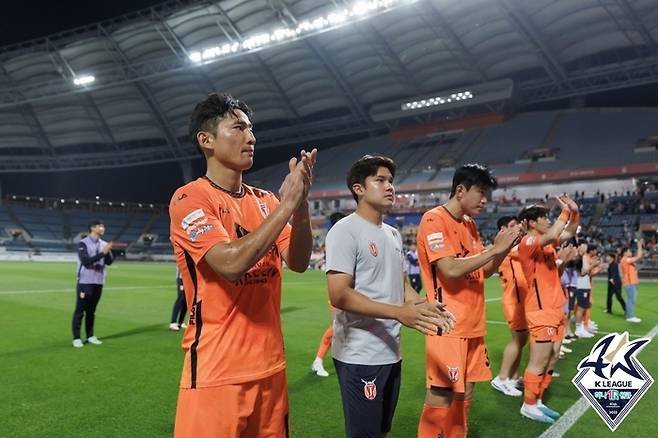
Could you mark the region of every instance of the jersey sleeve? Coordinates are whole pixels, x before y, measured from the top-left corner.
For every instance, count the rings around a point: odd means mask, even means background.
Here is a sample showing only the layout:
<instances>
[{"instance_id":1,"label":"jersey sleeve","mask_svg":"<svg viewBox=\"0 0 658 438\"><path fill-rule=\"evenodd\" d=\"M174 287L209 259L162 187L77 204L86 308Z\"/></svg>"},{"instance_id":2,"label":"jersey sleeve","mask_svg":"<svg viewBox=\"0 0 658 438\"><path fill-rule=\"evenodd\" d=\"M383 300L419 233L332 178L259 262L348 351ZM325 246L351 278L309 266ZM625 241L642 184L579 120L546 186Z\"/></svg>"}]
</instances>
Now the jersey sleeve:
<instances>
[{"instance_id":1,"label":"jersey sleeve","mask_svg":"<svg viewBox=\"0 0 658 438\"><path fill-rule=\"evenodd\" d=\"M326 272L333 271L344 273L354 277L357 257L357 253L356 240L351 236L346 227L336 224L329 231L326 238Z\"/></svg>"},{"instance_id":2,"label":"jersey sleeve","mask_svg":"<svg viewBox=\"0 0 658 438\"><path fill-rule=\"evenodd\" d=\"M438 260L445 257L449 257L457 255L457 251L452 245L449 238L449 229L445 222L437 215L428 216L426 214L421 220L418 231L418 235L419 239L423 239L429 262L433 263Z\"/></svg>"},{"instance_id":3,"label":"jersey sleeve","mask_svg":"<svg viewBox=\"0 0 658 438\"><path fill-rule=\"evenodd\" d=\"M216 214L217 208L211 204L210 200L201 193L189 190L184 193L175 192L169 209L171 223L170 228L172 243L178 246L184 251L189 254L196 264L200 262L210 248L219 243L224 243L230 240L228 233Z\"/></svg>"}]
</instances>

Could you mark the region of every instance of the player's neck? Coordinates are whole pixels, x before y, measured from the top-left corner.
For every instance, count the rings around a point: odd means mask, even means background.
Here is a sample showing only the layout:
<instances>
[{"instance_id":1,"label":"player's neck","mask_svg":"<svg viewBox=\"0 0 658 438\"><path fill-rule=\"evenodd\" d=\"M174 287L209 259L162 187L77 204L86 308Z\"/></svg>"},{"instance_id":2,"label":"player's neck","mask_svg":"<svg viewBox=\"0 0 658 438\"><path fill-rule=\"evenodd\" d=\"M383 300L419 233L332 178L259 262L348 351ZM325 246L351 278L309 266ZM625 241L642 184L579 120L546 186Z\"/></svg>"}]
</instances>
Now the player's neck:
<instances>
[{"instance_id":1,"label":"player's neck","mask_svg":"<svg viewBox=\"0 0 658 438\"><path fill-rule=\"evenodd\" d=\"M462 220L464 215L464 211L461 205L457 199L454 197L448 200L443 206L456 220Z\"/></svg>"},{"instance_id":2,"label":"player's neck","mask_svg":"<svg viewBox=\"0 0 658 438\"><path fill-rule=\"evenodd\" d=\"M359 216L367 221L379 226L383 221L383 213L378 210L371 205L363 201L361 201L357 206L356 212Z\"/></svg>"},{"instance_id":3,"label":"player's neck","mask_svg":"<svg viewBox=\"0 0 658 438\"><path fill-rule=\"evenodd\" d=\"M221 188L230 192L240 192L242 184L242 172L231 169L220 165L214 161L208 160L207 167L206 177Z\"/></svg>"}]
</instances>

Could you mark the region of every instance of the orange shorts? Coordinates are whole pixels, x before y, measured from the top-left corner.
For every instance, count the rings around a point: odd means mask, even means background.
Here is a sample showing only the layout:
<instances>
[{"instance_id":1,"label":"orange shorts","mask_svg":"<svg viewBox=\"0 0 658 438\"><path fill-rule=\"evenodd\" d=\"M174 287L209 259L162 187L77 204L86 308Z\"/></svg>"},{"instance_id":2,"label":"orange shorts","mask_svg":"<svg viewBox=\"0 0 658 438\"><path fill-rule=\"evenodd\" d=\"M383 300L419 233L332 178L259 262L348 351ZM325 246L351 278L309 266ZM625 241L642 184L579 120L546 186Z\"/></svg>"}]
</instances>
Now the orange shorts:
<instances>
[{"instance_id":1,"label":"orange shorts","mask_svg":"<svg viewBox=\"0 0 658 438\"><path fill-rule=\"evenodd\" d=\"M530 336L532 341L537 342L557 342L563 340L564 330L564 314L562 308L558 309L550 309L533 311L526 314Z\"/></svg>"},{"instance_id":2,"label":"orange shorts","mask_svg":"<svg viewBox=\"0 0 658 438\"><path fill-rule=\"evenodd\" d=\"M289 438L290 432L288 414L288 400L286 374L284 370L274 375L257 381L238 384L194 389L181 388L179 393L174 434L174 438L213 438L217 437L234 438L250 438L254 437L265 438Z\"/></svg>"},{"instance_id":3,"label":"orange shorts","mask_svg":"<svg viewBox=\"0 0 658 438\"><path fill-rule=\"evenodd\" d=\"M514 331L520 331L528 329L528 325L526 319L523 303L519 303L515 300L503 300L501 302L505 319L507 322L510 329Z\"/></svg>"},{"instance_id":4,"label":"orange shorts","mask_svg":"<svg viewBox=\"0 0 658 438\"><path fill-rule=\"evenodd\" d=\"M451 388L454 392L465 393L465 382L471 383L491 380L492 376L487 350L483 337L471 338L461 338L438 336L426 336L426 387L436 387Z\"/></svg>"}]
</instances>

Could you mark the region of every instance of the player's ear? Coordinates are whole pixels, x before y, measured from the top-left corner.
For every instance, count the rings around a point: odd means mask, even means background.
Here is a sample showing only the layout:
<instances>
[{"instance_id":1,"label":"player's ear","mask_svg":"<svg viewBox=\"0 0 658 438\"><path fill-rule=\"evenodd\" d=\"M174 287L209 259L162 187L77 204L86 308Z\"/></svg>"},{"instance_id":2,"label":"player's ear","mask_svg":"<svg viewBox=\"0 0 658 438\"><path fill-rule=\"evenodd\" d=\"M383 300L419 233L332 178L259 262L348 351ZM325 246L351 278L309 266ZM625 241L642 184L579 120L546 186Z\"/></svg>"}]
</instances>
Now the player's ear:
<instances>
[{"instance_id":1,"label":"player's ear","mask_svg":"<svg viewBox=\"0 0 658 438\"><path fill-rule=\"evenodd\" d=\"M352 189L357 196L363 195L363 194L365 190L364 186L359 183L356 183L352 185Z\"/></svg>"},{"instance_id":2,"label":"player's ear","mask_svg":"<svg viewBox=\"0 0 658 438\"><path fill-rule=\"evenodd\" d=\"M196 138L199 145L204 152L208 152L212 150L212 146L213 136L208 132L204 131L200 131L196 134Z\"/></svg>"}]
</instances>

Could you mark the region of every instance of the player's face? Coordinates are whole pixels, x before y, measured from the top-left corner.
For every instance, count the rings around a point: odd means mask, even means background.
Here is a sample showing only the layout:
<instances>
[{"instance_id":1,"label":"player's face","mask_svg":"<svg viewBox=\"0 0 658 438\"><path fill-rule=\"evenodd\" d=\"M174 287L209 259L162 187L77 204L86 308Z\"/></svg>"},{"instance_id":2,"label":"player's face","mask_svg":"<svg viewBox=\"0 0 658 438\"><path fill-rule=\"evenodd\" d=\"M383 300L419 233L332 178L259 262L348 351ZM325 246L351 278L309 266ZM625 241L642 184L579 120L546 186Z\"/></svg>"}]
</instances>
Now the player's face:
<instances>
[{"instance_id":1,"label":"player's face","mask_svg":"<svg viewBox=\"0 0 658 438\"><path fill-rule=\"evenodd\" d=\"M536 221L535 222L535 230L541 234L545 234L549 229L551 225L550 220L545 216L541 216L543 217L538 217Z\"/></svg>"},{"instance_id":2,"label":"player's face","mask_svg":"<svg viewBox=\"0 0 658 438\"><path fill-rule=\"evenodd\" d=\"M364 195L359 202L366 202L381 211L386 211L393 205L395 197L395 189L393 183L393 177L388 168L382 166L378 168L377 173L374 175L366 178L362 193Z\"/></svg>"},{"instance_id":3,"label":"player's face","mask_svg":"<svg viewBox=\"0 0 658 438\"><path fill-rule=\"evenodd\" d=\"M472 217L476 216L482 212L486 206L488 193L490 191L474 185L467 190L462 186L457 187L461 189L458 198L462 208L465 213Z\"/></svg>"},{"instance_id":4,"label":"player's face","mask_svg":"<svg viewBox=\"0 0 658 438\"><path fill-rule=\"evenodd\" d=\"M91 229L92 232L100 236L104 235L105 230L105 226L102 224L98 224L94 226Z\"/></svg>"},{"instance_id":5,"label":"player's face","mask_svg":"<svg viewBox=\"0 0 658 438\"><path fill-rule=\"evenodd\" d=\"M238 171L242 171L247 170L252 167L256 141L253 131L253 126L247 115L242 110L235 110L233 114L229 112L218 124L215 132L211 134L209 139L213 150L213 156L222 164L226 167Z\"/></svg>"}]
</instances>

